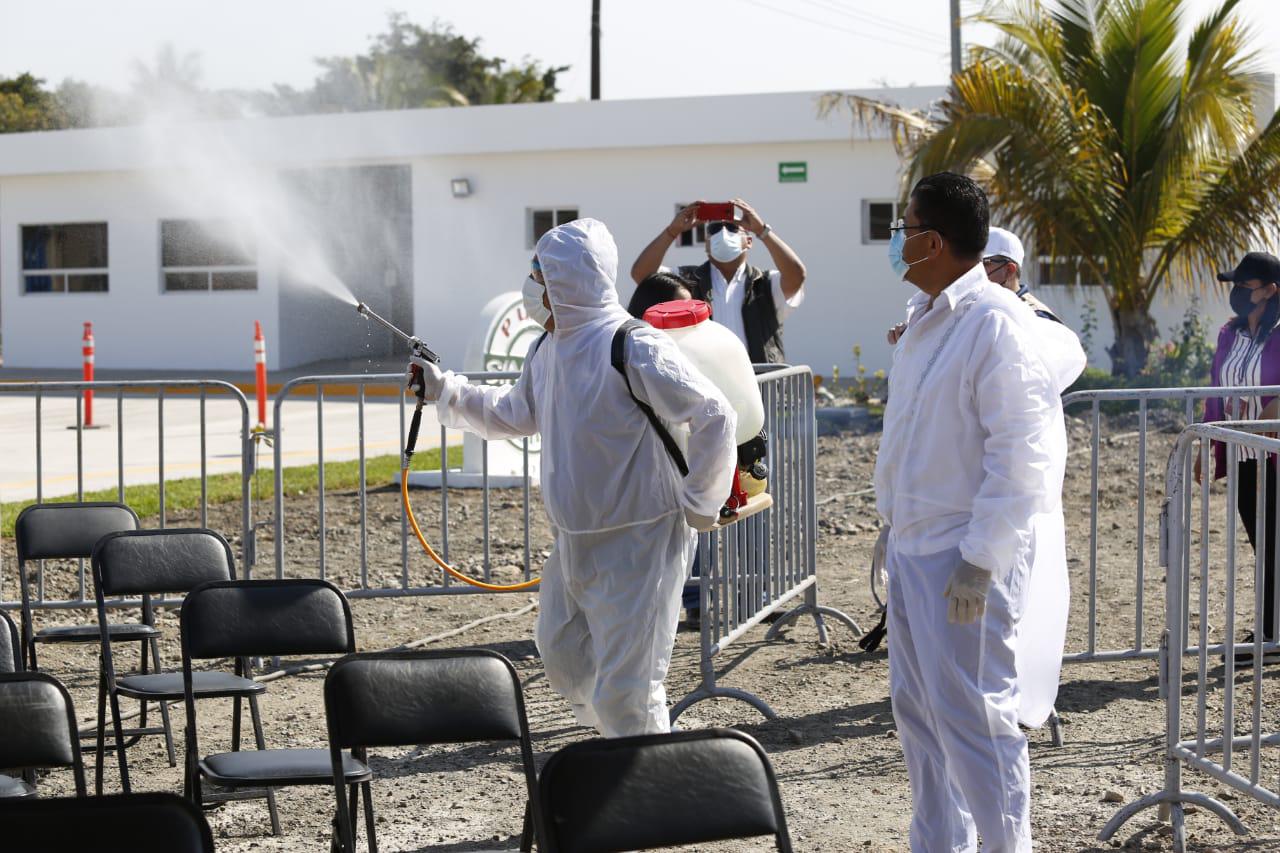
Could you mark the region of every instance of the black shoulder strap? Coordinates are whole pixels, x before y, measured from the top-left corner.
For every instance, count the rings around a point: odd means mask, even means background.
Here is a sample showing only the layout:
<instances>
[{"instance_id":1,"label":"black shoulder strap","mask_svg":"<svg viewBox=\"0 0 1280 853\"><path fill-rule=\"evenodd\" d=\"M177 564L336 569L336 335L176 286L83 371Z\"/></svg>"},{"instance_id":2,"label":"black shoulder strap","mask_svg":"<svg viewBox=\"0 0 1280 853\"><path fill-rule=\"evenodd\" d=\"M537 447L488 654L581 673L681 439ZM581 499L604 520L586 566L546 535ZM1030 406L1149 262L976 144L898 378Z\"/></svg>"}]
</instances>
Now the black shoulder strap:
<instances>
[{"instance_id":1,"label":"black shoulder strap","mask_svg":"<svg viewBox=\"0 0 1280 853\"><path fill-rule=\"evenodd\" d=\"M547 337L548 332L544 331L534 342L530 347L525 357L525 362L530 361Z\"/></svg>"},{"instance_id":2,"label":"black shoulder strap","mask_svg":"<svg viewBox=\"0 0 1280 853\"><path fill-rule=\"evenodd\" d=\"M1031 308L1036 315L1044 319L1056 322L1063 325L1067 324L1059 317L1045 304L1027 290L1025 288L1018 293L1020 299Z\"/></svg>"},{"instance_id":3,"label":"black shoulder strap","mask_svg":"<svg viewBox=\"0 0 1280 853\"><path fill-rule=\"evenodd\" d=\"M652 425L682 477L687 476L689 471L685 458L675 441L651 407L638 399L635 395L625 369L625 343L630 332L634 329L645 327L641 321L630 319L618 327L612 340L611 357L612 366L622 375L629 394Z\"/></svg>"}]
</instances>

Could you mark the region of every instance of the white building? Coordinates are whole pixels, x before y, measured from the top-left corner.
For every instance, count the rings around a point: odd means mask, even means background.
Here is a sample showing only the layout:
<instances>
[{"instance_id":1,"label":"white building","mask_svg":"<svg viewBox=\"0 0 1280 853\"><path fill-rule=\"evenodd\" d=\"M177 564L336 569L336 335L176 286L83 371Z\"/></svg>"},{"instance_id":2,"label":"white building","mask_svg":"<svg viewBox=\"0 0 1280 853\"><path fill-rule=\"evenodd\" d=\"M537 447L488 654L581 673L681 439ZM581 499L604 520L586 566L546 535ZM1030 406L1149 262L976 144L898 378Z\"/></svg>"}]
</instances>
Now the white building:
<instances>
[{"instance_id":1,"label":"white building","mask_svg":"<svg viewBox=\"0 0 1280 853\"><path fill-rule=\"evenodd\" d=\"M869 371L889 365L884 330L899 318L910 289L890 275L885 252L900 163L887 137L854 130L846 114L818 117L817 92L745 96L539 104L330 115L0 136L0 331L6 368L78 367L81 321L94 322L99 368L249 370L252 322L260 319L267 337L269 368L293 367L323 358L388 355L391 341L321 289L331 269L358 297L426 340L450 366L460 367L483 305L497 293L518 289L527 271L534 239L550 223L580 215L604 220L620 245L620 295L630 294L629 264L685 201L744 198L794 247L809 269L806 301L787 323L784 335L789 360L828 374L834 364L850 376L855 343ZM943 95L937 87L864 92L914 108ZM671 249L667 264L701 263L704 249L699 243ZM1097 349L1111 341L1105 304L1098 298ZM1158 310L1162 331L1183 313L1181 304ZM1065 293L1044 292L1043 297L1078 318ZM768 267L767 251L757 245L750 262Z\"/></svg>"}]
</instances>

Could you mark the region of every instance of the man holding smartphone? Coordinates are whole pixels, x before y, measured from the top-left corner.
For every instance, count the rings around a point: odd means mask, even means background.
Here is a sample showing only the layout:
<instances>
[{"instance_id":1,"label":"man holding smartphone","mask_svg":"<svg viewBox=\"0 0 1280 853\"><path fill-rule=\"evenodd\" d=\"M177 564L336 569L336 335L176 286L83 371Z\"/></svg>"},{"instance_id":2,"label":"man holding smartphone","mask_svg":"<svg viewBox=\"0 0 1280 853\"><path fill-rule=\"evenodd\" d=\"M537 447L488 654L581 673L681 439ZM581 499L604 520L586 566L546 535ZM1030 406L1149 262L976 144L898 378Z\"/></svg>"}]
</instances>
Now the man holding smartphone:
<instances>
[{"instance_id":1,"label":"man holding smartphone","mask_svg":"<svg viewBox=\"0 0 1280 853\"><path fill-rule=\"evenodd\" d=\"M683 233L705 222L707 262L679 267L676 271L691 282L696 296L711 303L713 319L731 330L744 342L753 363L784 363L782 328L787 315L803 302L806 270L798 256L744 200L738 198L726 203L697 202L680 210L670 224L641 252L630 270L636 284L655 272L670 271L661 265L667 250ZM771 256L775 269L763 271L747 263L747 254L755 239L759 239Z\"/></svg>"}]
</instances>

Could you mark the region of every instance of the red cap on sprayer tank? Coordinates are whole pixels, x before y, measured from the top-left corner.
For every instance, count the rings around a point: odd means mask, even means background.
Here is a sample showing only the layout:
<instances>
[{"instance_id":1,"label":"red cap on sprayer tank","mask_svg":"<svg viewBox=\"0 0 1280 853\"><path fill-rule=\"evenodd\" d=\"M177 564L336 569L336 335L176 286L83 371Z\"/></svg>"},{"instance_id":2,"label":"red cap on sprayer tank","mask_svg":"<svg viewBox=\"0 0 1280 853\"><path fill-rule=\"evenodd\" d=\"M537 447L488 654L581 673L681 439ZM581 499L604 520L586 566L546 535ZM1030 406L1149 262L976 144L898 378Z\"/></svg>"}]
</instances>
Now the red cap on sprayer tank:
<instances>
[{"instance_id":1,"label":"red cap on sprayer tank","mask_svg":"<svg viewBox=\"0 0 1280 853\"><path fill-rule=\"evenodd\" d=\"M710 318L710 306L703 300L691 299L665 302L655 305L646 310L642 319L657 329L671 329L691 327Z\"/></svg>"}]
</instances>

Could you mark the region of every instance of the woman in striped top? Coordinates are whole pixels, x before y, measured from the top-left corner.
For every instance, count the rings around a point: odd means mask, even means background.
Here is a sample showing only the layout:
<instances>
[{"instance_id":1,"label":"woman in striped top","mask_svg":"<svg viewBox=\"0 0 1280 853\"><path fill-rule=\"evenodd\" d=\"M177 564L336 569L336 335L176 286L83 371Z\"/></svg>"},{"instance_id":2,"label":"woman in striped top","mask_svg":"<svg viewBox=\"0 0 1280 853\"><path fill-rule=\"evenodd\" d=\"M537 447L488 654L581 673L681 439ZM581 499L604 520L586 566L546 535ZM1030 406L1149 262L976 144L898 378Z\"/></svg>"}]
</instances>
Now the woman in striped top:
<instances>
[{"instance_id":1,"label":"woman in striped top","mask_svg":"<svg viewBox=\"0 0 1280 853\"><path fill-rule=\"evenodd\" d=\"M1272 334L1280 317L1280 261L1273 255L1255 252L1247 254L1235 270L1219 274L1220 281L1233 283L1230 300L1235 316L1221 328L1212 366L1212 385L1226 389L1280 384L1280 334ZM1262 461L1252 449L1237 448L1237 508L1251 545L1256 548L1257 507L1256 503L1258 476L1263 476L1265 496L1264 642L1276 640L1275 586L1276 564L1276 456L1267 453ZM1228 394L1206 400L1205 421L1276 419L1278 398ZM1214 443L1214 479L1225 477L1227 472L1225 444ZM1237 664L1251 664L1251 655L1236 655ZM1253 642L1252 633L1244 641ZM1196 478L1200 474L1197 458Z\"/></svg>"}]
</instances>

